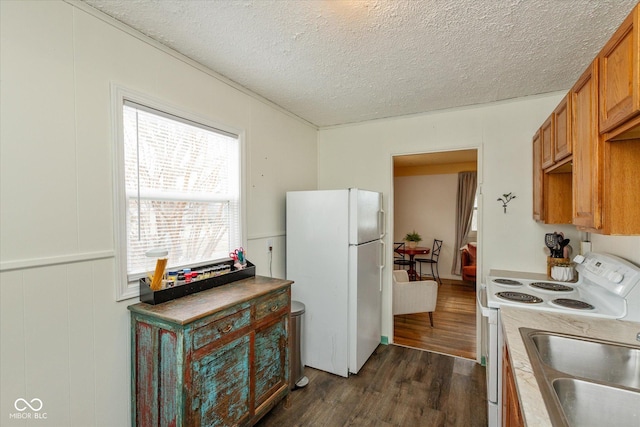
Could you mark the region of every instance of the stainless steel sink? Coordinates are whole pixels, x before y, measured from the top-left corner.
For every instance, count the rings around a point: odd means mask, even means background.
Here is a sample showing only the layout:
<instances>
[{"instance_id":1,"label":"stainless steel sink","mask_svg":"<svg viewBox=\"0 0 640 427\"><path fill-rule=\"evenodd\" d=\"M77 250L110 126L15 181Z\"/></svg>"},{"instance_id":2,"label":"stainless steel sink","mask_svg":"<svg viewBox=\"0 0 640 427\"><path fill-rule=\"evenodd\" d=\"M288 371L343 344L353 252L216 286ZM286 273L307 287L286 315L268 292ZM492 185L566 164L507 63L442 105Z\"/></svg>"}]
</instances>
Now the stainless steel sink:
<instances>
[{"instance_id":1,"label":"stainless steel sink","mask_svg":"<svg viewBox=\"0 0 640 427\"><path fill-rule=\"evenodd\" d=\"M574 376L629 387L640 389L640 349L621 345L575 338L542 332L535 332L530 335L542 362L554 369Z\"/></svg>"},{"instance_id":2,"label":"stainless steel sink","mask_svg":"<svg viewBox=\"0 0 640 427\"><path fill-rule=\"evenodd\" d=\"M569 425L574 426L623 426L636 427L640 425L640 393L614 387L610 387L596 383L569 378L561 378L553 381L553 386Z\"/></svg>"},{"instance_id":3,"label":"stainless steel sink","mask_svg":"<svg viewBox=\"0 0 640 427\"><path fill-rule=\"evenodd\" d=\"M577 426L582 427L611 425L640 427L640 347L526 328L521 328L520 331L551 420L554 426Z\"/></svg>"}]
</instances>

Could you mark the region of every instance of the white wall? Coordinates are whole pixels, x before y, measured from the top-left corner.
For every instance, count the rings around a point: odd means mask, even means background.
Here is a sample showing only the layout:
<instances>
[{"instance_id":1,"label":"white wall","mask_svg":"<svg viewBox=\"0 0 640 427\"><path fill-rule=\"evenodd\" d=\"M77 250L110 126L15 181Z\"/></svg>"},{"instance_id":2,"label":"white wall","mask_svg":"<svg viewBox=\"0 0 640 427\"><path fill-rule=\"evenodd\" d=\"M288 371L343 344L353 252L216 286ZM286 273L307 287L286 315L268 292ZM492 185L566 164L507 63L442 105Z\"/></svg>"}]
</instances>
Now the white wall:
<instances>
[{"instance_id":1,"label":"white wall","mask_svg":"<svg viewBox=\"0 0 640 427\"><path fill-rule=\"evenodd\" d=\"M394 233L393 240L397 242L403 240L405 235L415 229L424 240L420 242L420 246L432 247L434 239L444 240L438 264L440 277L460 280L462 276L450 274L455 250L456 209L458 180L457 174L439 174L399 177L395 177L394 184ZM430 274L430 267L424 263L423 270Z\"/></svg>"},{"instance_id":2,"label":"white wall","mask_svg":"<svg viewBox=\"0 0 640 427\"><path fill-rule=\"evenodd\" d=\"M269 274L265 245L268 237L274 240L273 275L284 278L285 191L317 188L317 129L238 88L193 63L123 28L109 19L60 1L1 1L1 32L1 175L0 184L2 237L0 247L1 385L0 424L25 426L35 424L10 418L16 398L42 399L47 425L66 426L130 426L130 338L127 306L137 300L115 303L112 148L110 83L117 83L207 119L245 132L248 254L260 274Z\"/></svg>"},{"instance_id":3,"label":"white wall","mask_svg":"<svg viewBox=\"0 0 640 427\"><path fill-rule=\"evenodd\" d=\"M382 192L387 213L387 229L392 231L394 220L392 161L393 155L477 148L479 157L478 180L482 193L479 199L479 260L481 267L480 278L492 268L545 272L546 268L546 256L544 250L544 234L555 230L564 232L572 241L577 241L578 234L573 226L554 227L539 224L532 220L532 156L531 139L536 130L565 94L556 93L478 106L369 122L320 130L318 139L319 167L318 183L321 189L358 187ZM383 292L383 335L392 337L391 301L390 297L391 269L387 267ZM518 197L510 203L506 215L496 198L507 192L512 192ZM387 257L387 265L391 265L391 248ZM392 237L387 236L389 249Z\"/></svg>"},{"instance_id":4,"label":"white wall","mask_svg":"<svg viewBox=\"0 0 640 427\"><path fill-rule=\"evenodd\" d=\"M603 236L595 234L591 234L590 239L592 243L592 250L598 252L603 252L612 254L626 259L640 266L640 236Z\"/></svg>"}]
</instances>

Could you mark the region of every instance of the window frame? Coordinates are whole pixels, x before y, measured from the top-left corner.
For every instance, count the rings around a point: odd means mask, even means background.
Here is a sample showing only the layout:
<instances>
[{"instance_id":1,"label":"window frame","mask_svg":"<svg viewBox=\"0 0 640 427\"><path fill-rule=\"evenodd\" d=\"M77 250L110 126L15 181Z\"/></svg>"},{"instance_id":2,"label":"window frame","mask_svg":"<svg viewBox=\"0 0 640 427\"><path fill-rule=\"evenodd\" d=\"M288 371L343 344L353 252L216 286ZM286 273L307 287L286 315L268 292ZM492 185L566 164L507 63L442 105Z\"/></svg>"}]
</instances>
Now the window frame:
<instances>
[{"instance_id":1,"label":"window frame","mask_svg":"<svg viewBox=\"0 0 640 427\"><path fill-rule=\"evenodd\" d=\"M128 281L127 268L127 231L126 210L127 202L124 166L124 135L123 108L125 100L158 111L158 115L166 114L180 119L216 129L229 134L237 135L239 146L239 205L239 228L240 238L243 247L247 247L246 206L246 179L245 132L227 125L215 122L208 118L175 106L167 102L115 84L111 84L113 159L113 194L115 266L116 302L140 296L138 280Z\"/></svg>"}]
</instances>

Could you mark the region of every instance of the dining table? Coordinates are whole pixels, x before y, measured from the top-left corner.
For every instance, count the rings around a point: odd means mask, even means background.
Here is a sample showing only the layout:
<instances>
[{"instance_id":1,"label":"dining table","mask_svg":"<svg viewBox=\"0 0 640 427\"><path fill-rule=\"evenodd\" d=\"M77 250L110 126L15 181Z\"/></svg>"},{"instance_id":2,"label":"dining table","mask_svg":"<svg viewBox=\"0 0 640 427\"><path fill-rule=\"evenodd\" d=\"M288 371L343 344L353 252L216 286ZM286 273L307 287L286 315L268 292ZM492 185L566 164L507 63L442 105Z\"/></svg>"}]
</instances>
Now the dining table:
<instances>
[{"instance_id":1,"label":"dining table","mask_svg":"<svg viewBox=\"0 0 640 427\"><path fill-rule=\"evenodd\" d=\"M415 268L415 263L414 259L416 255L426 255L430 253L430 248L417 246L412 248L405 245L404 247L396 249L397 253L409 256L411 263L407 272L409 277L410 281L418 280L418 274Z\"/></svg>"}]
</instances>

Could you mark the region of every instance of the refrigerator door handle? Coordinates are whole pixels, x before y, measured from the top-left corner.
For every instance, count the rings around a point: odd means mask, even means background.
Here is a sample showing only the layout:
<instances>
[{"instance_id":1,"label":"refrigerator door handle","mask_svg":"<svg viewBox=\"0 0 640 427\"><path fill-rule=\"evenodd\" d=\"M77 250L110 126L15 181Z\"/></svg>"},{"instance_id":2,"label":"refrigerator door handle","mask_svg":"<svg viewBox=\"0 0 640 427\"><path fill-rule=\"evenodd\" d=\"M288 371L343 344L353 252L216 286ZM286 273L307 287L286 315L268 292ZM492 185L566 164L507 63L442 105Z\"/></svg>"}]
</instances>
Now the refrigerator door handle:
<instances>
[{"instance_id":1,"label":"refrigerator door handle","mask_svg":"<svg viewBox=\"0 0 640 427\"><path fill-rule=\"evenodd\" d=\"M378 212L378 227L381 240L386 234L385 211L381 208Z\"/></svg>"},{"instance_id":2,"label":"refrigerator door handle","mask_svg":"<svg viewBox=\"0 0 640 427\"><path fill-rule=\"evenodd\" d=\"M386 246L385 242L382 240L380 240L380 249L379 278L379 288L380 292L382 292L383 270L385 266Z\"/></svg>"}]
</instances>

